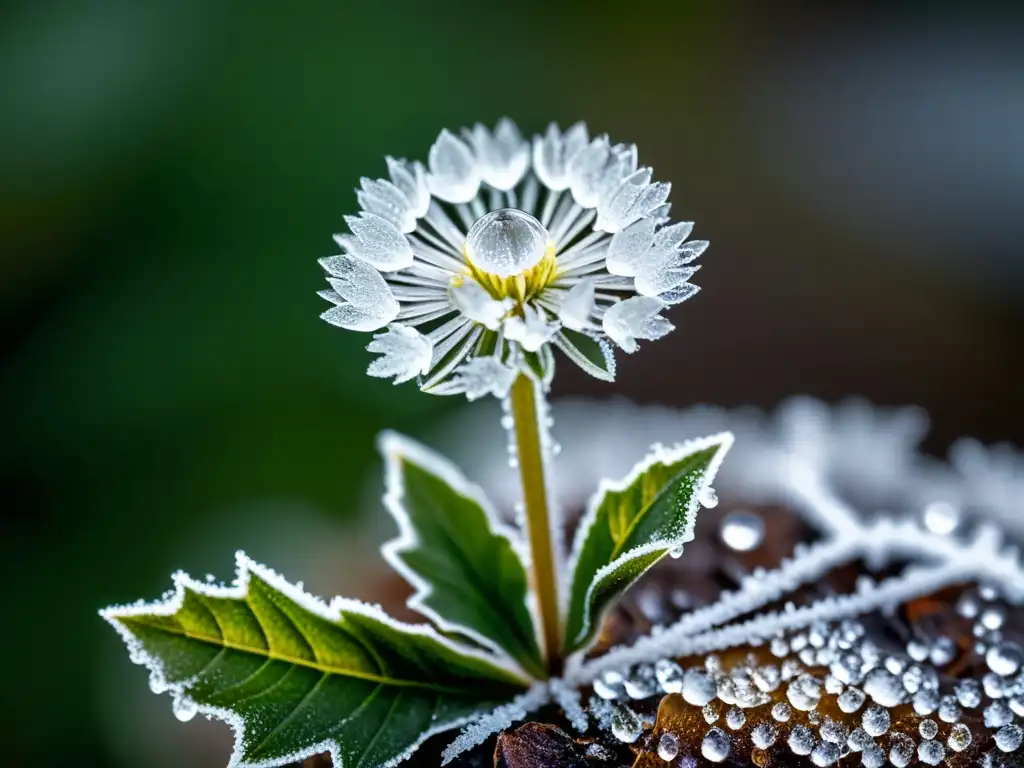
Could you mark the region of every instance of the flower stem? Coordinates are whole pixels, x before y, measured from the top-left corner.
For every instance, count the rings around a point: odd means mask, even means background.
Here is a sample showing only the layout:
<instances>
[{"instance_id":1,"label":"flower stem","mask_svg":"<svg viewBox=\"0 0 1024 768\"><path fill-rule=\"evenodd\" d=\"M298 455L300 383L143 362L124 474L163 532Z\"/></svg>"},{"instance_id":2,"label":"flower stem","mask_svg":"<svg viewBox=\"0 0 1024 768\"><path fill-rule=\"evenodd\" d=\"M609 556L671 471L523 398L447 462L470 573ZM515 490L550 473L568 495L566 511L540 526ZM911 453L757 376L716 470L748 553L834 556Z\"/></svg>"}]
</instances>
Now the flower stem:
<instances>
[{"instance_id":1,"label":"flower stem","mask_svg":"<svg viewBox=\"0 0 1024 768\"><path fill-rule=\"evenodd\" d=\"M533 585L536 591L542 627L542 635L549 674L556 676L562 672L561 639L558 592L558 582L551 528L541 431L545 427L541 424L540 399L544 397L538 385L525 375L520 375L512 386L510 398L523 496L525 525L530 548Z\"/></svg>"}]
</instances>

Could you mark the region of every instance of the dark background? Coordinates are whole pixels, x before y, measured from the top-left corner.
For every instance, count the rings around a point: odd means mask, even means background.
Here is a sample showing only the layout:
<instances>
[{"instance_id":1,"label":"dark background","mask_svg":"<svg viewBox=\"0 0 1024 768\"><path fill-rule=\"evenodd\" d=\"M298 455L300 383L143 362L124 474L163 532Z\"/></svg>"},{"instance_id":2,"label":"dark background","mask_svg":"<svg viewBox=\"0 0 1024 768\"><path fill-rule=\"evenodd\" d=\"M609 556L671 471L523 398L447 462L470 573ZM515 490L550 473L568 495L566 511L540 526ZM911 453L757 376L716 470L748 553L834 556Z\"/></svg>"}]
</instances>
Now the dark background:
<instances>
[{"instance_id":1,"label":"dark background","mask_svg":"<svg viewBox=\"0 0 1024 768\"><path fill-rule=\"evenodd\" d=\"M672 312L678 331L620 364L620 382L603 385L562 363L554 394L626 395L642 402L771 405L792 392L924 405L934 416L933 449L961 434L1024 443L1024 413L1020 407L1024 318L1024 55L1019 14L982 3L524 3L160 2L67 0L6 5L0 25L0 435L0 548L4 657L0 735L4 765L223 765L229 744L225 727L177 723L94 611L107 603L159 596L175 567L230 578L233 550L241 547L299 580L327 563L344 571L354 512L378 467L371 440L382 426L421 434L463 404L365 377L367 336L339 331L319 321L321 274L315 259L330 254L360 175L383 176L385 154L423 158L439 129L510 115L528 132L585 118L593 131L639 144L641 160L673 184L673 215L697 221L696 236L711 239L698 298Z\"/></svg>"}]
</instances>

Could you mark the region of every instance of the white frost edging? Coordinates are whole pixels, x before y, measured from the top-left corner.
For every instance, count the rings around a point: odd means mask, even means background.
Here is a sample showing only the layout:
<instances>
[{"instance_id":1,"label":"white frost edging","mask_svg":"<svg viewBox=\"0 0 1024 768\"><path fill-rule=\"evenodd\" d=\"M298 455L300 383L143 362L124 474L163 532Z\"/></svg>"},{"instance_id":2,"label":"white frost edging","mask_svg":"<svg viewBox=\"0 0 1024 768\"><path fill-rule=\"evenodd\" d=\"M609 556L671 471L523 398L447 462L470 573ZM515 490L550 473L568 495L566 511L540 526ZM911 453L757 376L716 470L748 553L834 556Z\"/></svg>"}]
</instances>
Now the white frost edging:
<instances>
[{"instance_id":1,"label":"white frost edging","mask_svg":"<svg viewBox=\"0 0 1024 768\"><path fill-rule=\"evenodd\" d=\"M408 566L401 557L403 553L415 550L421 545L404 504L404 479L401 465L403 457L438 477L458 494L469 499L483 510L491 531L507 540L528 575L530 567L530 556L519 533L504 523L480 487L470 482L453 463L422 445L398 433L386 431L378 437L378 446L386 464L384 504L399 526L399 537L386 542L381 548L382 556L391 567L414 587L414 593L407 601L407 606L424 615L444 631L463 634L494 653L500 666L529 681L532 677L492 639L465 625L450 621L428 606L426 602L433 592L433 585ZM532 620L534 637L538 648L543 648L543 641L539 634L539 608L534 590L527 588L526 607Z\"/></svg>"},{"instance_id":2,"label":"white frost edging","mask_svg":"<svg viewBox=\"0 0 1024 768\"><path fill-rule=\"evenodd\" d=\"M153 686L171 693L175 706L193 708L197 713L226 722L234 733L234 746L227 768L277 768L325 752L330 753L333 765L344 768L340 748L335 740L330 739L282 757L263 761L247 762L242 759L245 731L244 718L228 709L210 706L193 701L188 695L189 681L174 684L166 679L162 661L146 651L136 636L117 619L142 615L171 616L181 610L187 590L210 597L240 600L247 596L250 578L253 574L310 612L331 623L342 621L342 611L368 617L402 633L421 636L436 642L454 653L500 667L491 655L455 644L426 625L409 625L391 618L379 607L348 598L336 597L328 604L287 581L273 570L257 563L241 551L236 554L236 577L232 585L222 586L196 580L180 571L173 575L174 590L159 601L148 603L141 601L131 604L104 608L99 613L120 635L128 647L131 660L148 668L152 676ZM391 768L407 758L431 736L476 721L475 715L438 724L425 732L401 754L383 764L379 768Z\"/></svg>"}]
</instances>

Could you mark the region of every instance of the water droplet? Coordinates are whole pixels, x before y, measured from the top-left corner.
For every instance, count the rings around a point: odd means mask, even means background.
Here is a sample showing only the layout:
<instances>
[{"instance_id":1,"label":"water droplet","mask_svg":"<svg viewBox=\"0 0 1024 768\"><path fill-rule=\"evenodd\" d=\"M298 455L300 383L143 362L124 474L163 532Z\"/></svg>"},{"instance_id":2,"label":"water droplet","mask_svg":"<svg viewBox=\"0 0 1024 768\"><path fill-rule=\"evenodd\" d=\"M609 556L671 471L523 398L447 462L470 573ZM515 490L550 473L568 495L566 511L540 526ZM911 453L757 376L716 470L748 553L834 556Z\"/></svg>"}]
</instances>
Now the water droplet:
<instances>
[{"instance_id":1,"label":"water droplet","mask_svg":"<svg viewBox=\"0 0 1024 768\"><path fill-rule=\"evenodd\" d=\"M796 725L791 731L788 740L788 744L791 750L797 755L805 756L810 754L814 747L815 740L812 731L804 725Z\"/></svg>"},{"instance_id":2,"label":"water droplet","mask_svg":"<svg viewBox=\"0 0 1024 768\"><path fill-rule=\"evenodd\" d=\"M863 705L866 699L865 693L856 688L849 688L839 695L837 702L841 711L845 713L853 713L859 710Z\"/></svg>"},{"instance_id":3,"label":"water droplet","mask_svg":"<svg viewBox=\"0 0 1024 768\"><path fill-rule=\"evenodd\" d=\"M636 700L642 700L654 695L658 689L658 683L656 678L654 668L645 665L639 667L628 677L623 680L623 684L625 691L630 698Z\"/></svg>"},{"instance_id":4,"label":"water droplet","mask_svg":"<svg viewBox=\"0 0 1024 768\"><path fill-rule=\"evenodd\" d=\"M716 490L710 485L700 491L698 500L702 506L709 509L714 508L718 505L719 501Z\"/></svg>"},{"instance_id":5,"label":"water droplet","mask_svg":"<svg viewBox=\"0 0 1024 768\"><path fill-rule=\"evenodd\" d=\"M882 768L885 764L886 760L884 750L876 744L871 743L865 747L861 755L861 761L863 768Z\"/></svg>"},{"instance_id":6,"label":"water droplet","mask_svg":"<svg viewBox=\"0 0 1024 768\"><path fill-rule=\"evenodd\" d=\"M774 743L778 734L777 729L769 723L760 723L753 728L751 735L751 739L754 746L759 749L765 750L771 747Z\"/></svg>"},{"instance_id":7,"label":"water droplet","mask_svg":"<svg viewBox=\"0 0 1024 768\"><path fill-rule=\"evenodd\" d=\"M518 275L535 266L543 259L552 237L536 218L523 211L515 209L499 209L486 214L475 222L468 232L465 247L467 257L478 270L501 277Z\"/></svg>"},{"instance_id":8,"label":"water droplet","mask_svg":"<svg viewBox=\"0 0 1024 768\"><path fill-rule=\"evenodd\" d=\"M977 680L968 678L961 681L955 686L954 691L960 705L966 708L971 709L980 706L982 699L981 685Z\"/></svg>"},{"instance_id":9,"label":"water droplet","mask_svg":"<svg viewBox=\"0 0 1024 768\"><path fill-rule=\"evenodd\" d=\"M873 739L860 727L856 727L850 734L847 740L847 743L851 750L859 752L865 749L870 745L874 743Z\"/></svg>"},{"instance_id":10,"label":"water droplet","mask_svg":"<svg viewBox=\"0 0 1024 768\"><path fill-rule=\"evenodd\" d=\"M733 730L740 730L746 723L746 716L741 709L734 707L728 710L725 717L726 725Z\"/></svg>"},{"instance_id":11,"label":"water droplet","mask_svg":"<svg viewBox=\"0 0 1024 768\"><path fill-rule=\"evenodd\" d=\"M939 741L927 740L920 743L918 747L918 756L921 761L928 765L938 765L945 759L946 749Z\"/></svg>"},{"instance_id":12,"label":"water droplet","mask_svg":"<svg viewBox=\"0 0 1024 768\"><path fill-rule=\"evenodd\" d=\"M198 712L198 708L195 702L190 699L183 697L176 697L173 702L172 707L173 713L178 720L182 722L187 722L193 719Z\"/></svg>"},{"instance_id":13,"label":"water droplet","mask_svg":"<svg viewBox=\"0 0 1024 768\"><path fill-rule=\"evenodd\" d=\"M716 723L720 716L718 709L714 703L709 703L702 708L702 714L707 724L711 724Z\"/></svg>"},{"instance_id":14,"label":"water droplet","mask_svg":"<svg viewBox=\"0 0 1024 768\"><path fill-rule=\"evenodd\" d=\"M936 691L929 689L922 689L913 697L913 706L916 713L923 716L933 713L939 707L939 695Z\"/></svg>"},{"instance_id":15,"label":"water droplet","mask_svg":"<svg viewBox=\"0 0 1024 768\"><path fill-rule=\"evenodd\" d=\"M666 693L680 693L683 688L683 683L684 677L682 669L676 662L666 659L662 659L657 662L655 666L655 672L658 683L662 690Z\"/></svg>"},{"instance_id":16,"label":"water droplet","mask_svg":"<svg viewBox=\"0 0 1024 768\"><path fill-rule=\"evenodd\" d=\"M933 720L927 719L922 721L919 726L919 731L922 738L927 740L934 739L938 733L938 724Z\"/></svg>"},{"instance_id":17,"label":"water droplet","mask_svg":"<svg viewBox=\"0 0 1024 768\"><path fill-rule=\"evenodd\" d=\"M1000 606L994 606L986 609L982 612L979 618L980 624L986 629L992 631L1000 629L1003 625L1005 621L1005 611Z\"/></svg>"},{"instance_id":18,"label":"water droplet","mask_svg":"<svg viewBox=\"0 0 1024 768\"><path fill-rule=\"evenodd\" d=\"M764 665L753 670L751 674L751 679L755 686L762 692L769 693L777 690L781 682L781 673L777 667L770 665Z\"/></svg>"},{"instance_id":19,"label":"water droplet","mask_svg":"<svg viewBox=\"0 0 1024 768\"><path fill-rule=\"evenodd\" d=\"M675 559L679 559L682 555L684 551L684 547L682 545L678 545L671 548L668 553L671 558Z\"/></svg>"},{"instance_id":20,"label":"water droplet","mask_svg":"<svg viewBox=\"0 0 1024 768\"><path fill-rule=\"evenodd\" d=\"M812 762L817 766L830 766L835 764L839 759L841 754L841 750L839 746L833 743L827 742L819 742L813 749L811 755Z\"/></svg>"},{"instance_id":21,"label":"water droplet","mask_svg":"<svg viewBox=\"0 0 1024 768\"><path fill-rule=\"evenodd\" d=\"M927 644L919 640L911 640L906 647L907 654L913 661L922 662L928 658L930 649Z\"/></svg>"},{"instance_id":22,"label":"water droplet","mask_svg":"<svg viewBox=\"0 0 1024 768\"><path fill-rule=\"evenodd\" d=\"M903 733L894 733L891 738L891 747L889 755L889 760L895 768L907 768L910 764L914 757L915 751L915 744L912 738Z\"/></svg>"},{"instance_id":23,"label":"water droplet","mask_svg":"<svg viewBox=\"0 0 1024 768\"><path fill-rule=\"evenodd\" d=\"M938 710L938 715L940 719L947 723L953 723L959 721L962 714L962 711L955 697L950 694L941 698Z\"/></svg>"},{"instance_id":24,"label":"water droplet","mask_svg":"<svg viewBox=\"0 0 1024 768\"><path fill-rule=\"evenodd\" d=\"M893 707L902 703L907 695L900 679L887 670L879 668L869 673L865 679L863 686L865 694L884 707Z\"/></svg>"},{"instance_id":25,"label":"water droplet","mask_svg":"<svg viewBox=\"0 0 1024 768\"><path fill-rule=\"evenodd\" d=\"M761 517L752 513L744 511L730 512L722 519L719 534L723 544L736 551L745 552L753 550L760 546L764 538L765 532L765 524Z\"/></svg>"},{"instance_id":26,"label":"water droplet","mask_svg":"<svg viewBox=\"0 0 1024 768\"><path fill-rule=\"evenodd\" d=\"M789 721L792 715L791 708L785 702L779 702L772 707L771 714L774 720L778 722L785 722Z\"/></svg>"},{"instance_id":27,"label":"water droplet","mask_svg":"<svg viewBox=\"0 0 1024 768\"><path fill-rule=\"evenodd\" d=\"M965 593L959 599L957 603L956 610L961 617L969 619L973 619L977 617L980 610L980 605L976 596L971 593Z\"/></svg>"},{"instance_id":28,"label":"water droplet","mask_svg":"<svg viewBox=\"0 0 1024 768\"><path fill-rule=\"evenodd\" d=\"M963 752L972 744L972 736L969 728L964 723L958 723L952 727L947 742L948 746L955 752Z\"/></svg>"},{"instance_id":29,"label":"water droplet","mask_svg":"<svg viewBox=\"0 0 1024 768\"><path fill-rule=\"evenodd\" d=\"M693 706L704 706L715 698L717 691L717 687L711 676L704 672L696 669L690 669L684 675L682 685L682 694L685 701Z\"/></svg>"},{"instance_id":30,"label":"water droplet","mask_svg":"<svg viewBox=\"0 0 1024 768\"><path fill-rule=\"evenodd\" d=\"M867 734L873 737L881 736L888 732L890 725L890 716L889 711L877 705L873 705L866 710L862 717L862 726Z\"/></svg>"},{"instance_id":31,"label":"water droplet","mask_svg":"<svg viewBox=\"0 0 1024 768\"><path fill-rule=\"evenodd\" d=\"M593 681L593 686L594 692L602 699L609 701L613 701L623 696L625 692L622 682L622 677L618 672L608 671Z\"/></svg>"},{"instance_id":32,"label":"water droplet","mask_svg":"<svg viewBox=\"0 0 1024 768\"><path fill-rule=\"evenodd\" d=\"M993 729L998 728L1013 722L1014 717L1013 713L1007 704L1001 701L993 702L993 703L984 710L984 723L987 728Z\"/></svg>"},{"instance_id":33,"label":"water droplet","mask_svg":"<svg viewBox=\"0 0 1024 768\"><path fill-rule=\"evenodd\" d=\"M1009 676L1014 674L1019 670L1024 659L1024 652L1018 644L1010 642L1001 642L993 645L988 651L985 658L989 669L1001 676Z\"/></svg>"},{"instance_id":34,"label":"water droplet","mask_svg":"<svg viewBox=\"0 0 1024 768\"><path fill-rule=\"evenodd\" d=\"M702 742L701 749L701 753L704 758L714 763L720 763L725 761L728 757L731 750L732 744L731 738L722 730L716 727L708 731Z\"/></svg>"},{"instance_id":35,"label":"water droplet","mask_svg":"<svg viewBox=\"0 0 1024 768\"><path fill-rule=\"evenodd\" d=\"M817 706L822 694L821 687L812 676L804 674L791 682L787 689L787 699L794 708L801 711L811 711Z\"/></svg>"},{"instance_id":36,"label":"water droplet","mask_svg":"<svg viewBox=\"0 0 1024 768\"><path fill-rule=\"evenodd\" d=\"M165 693L169 687L163 677L154 672L149 675L149 687L152 693L158 695Z\"/></svg>"},{"instance_id":37,"label":"water droplet","mask_svg":"<svg viewBox=\"0 0 1024 768\"><path fill-rule=\"evenodd\" d=\"M996 746L1003 752L1012 752L1018 749L1024 740L1024 732L1019 726L1011 724L1003 727L996 733L995 738Z\"/></svg>"},{"instance_id":38,"label":"water droplet","mask_svg":"<svg viewBox=\"0 0 1024 768\"><path fill-rule=\"evenodd\" d=\"M633 710L623 705L616 705L612 716L611 725L612 734L619 740L626 743L633 743L639 738L643 730L641 721Z\"/></svg>"},{"instance_id":39,"label":"water droplet","mask_svg":"<svg viewBox=\"0 0 1024 768\"><path fill-rule=\"evenodd\" d=\"M952 505L947 502L938 501L930 504L925 508L923 515L924 524L931 532L943 536L951 534L957 527L960 521L959 511Z\"/></svg>"},{"instance_id":40,"label":"water droplet","mask_svg":"<svg viewBox=\"0 0 1024 768\"><path fill-rule=\"evenodd\" d=\"M658 742L657 751L660 758L666 762L670 762L678 756L679 746L677 738L671 733L665 731L661 736Z\"/></svg>"},{"instance_id":41,"label":"water droplet","mask_svg":"<svg viewBox=\"0 0 1024 768\"><path fill-rule=\"evenodd\" d=\"M940 667L950 664L956 657L957 650L954 641L948 637L943 637L936 640L932 647L930 654L930 660L933 665Z\"/></svg>"},{"instance_id":42,"label":"water droplet","mask_svg":"<svg viewBox=\"0 0 1024 768\"><path fill-rule=\"evenodd\" d=\"M846 743L849 735L846 727L840 723L830 718L825 718L819 730L821 738L825 741L841 745Z\"/></svg>"}]
</instances>

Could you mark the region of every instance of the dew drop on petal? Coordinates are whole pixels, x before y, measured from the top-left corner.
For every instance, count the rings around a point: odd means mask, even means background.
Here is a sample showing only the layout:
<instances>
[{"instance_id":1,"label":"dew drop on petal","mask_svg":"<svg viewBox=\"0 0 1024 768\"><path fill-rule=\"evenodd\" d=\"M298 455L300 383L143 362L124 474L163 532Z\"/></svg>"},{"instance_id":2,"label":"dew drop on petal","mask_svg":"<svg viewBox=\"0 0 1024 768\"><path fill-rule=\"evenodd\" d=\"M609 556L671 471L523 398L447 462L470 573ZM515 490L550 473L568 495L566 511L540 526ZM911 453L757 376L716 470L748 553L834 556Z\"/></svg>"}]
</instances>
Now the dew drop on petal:
<instances>
[{"instance_id":1,"label":"dew drop on petal","mask_svg":"<svg viewBox=\"0 0 1024 768\"><path fill-rule=\"evenodd\" d=\"M660 758L666 762L670 762L678 756L679 748L678 739L671 733L667 732L662 734L658 742L657 751Z\"/></svg>"},{"instance_id":2,"label":"dew drop on petal","mask_svg":"<svg viewBox=\"0 0 1024 768\"><path fill-rule=\"evenodd\" d=\"M172 708L175 717L182 722L187 722L193 719L198 711L196 703L190 699L182 697L178 697L173 701Z\"/></svg>"},{"instance_id":3,"label":"dew drop on petal","mask_svg":"<svg viewBox=\"0 0 1024 768\"><path fill-rule=\"evenodd\" d=\"M503 277L517 275L537 265L544 256L551 239L547 231L534 216L516 209L500 209L486 214L475 222L468 232L466 243L467 256L474 266L481 271Z\"/></svg>"},{"instance_id":4,"label":"dew drop on petal","mask_svg":"<svg viewBox=\"0 0 1024 768\"><path fill-rule=\"evenodd\" d=\"M719 763L723 762L728 758L732 745L731 739L724 731L716 727L708 731L702 742L701 749L701 753L704 758L714 763Z\"/></svg>"}]
</instances>

